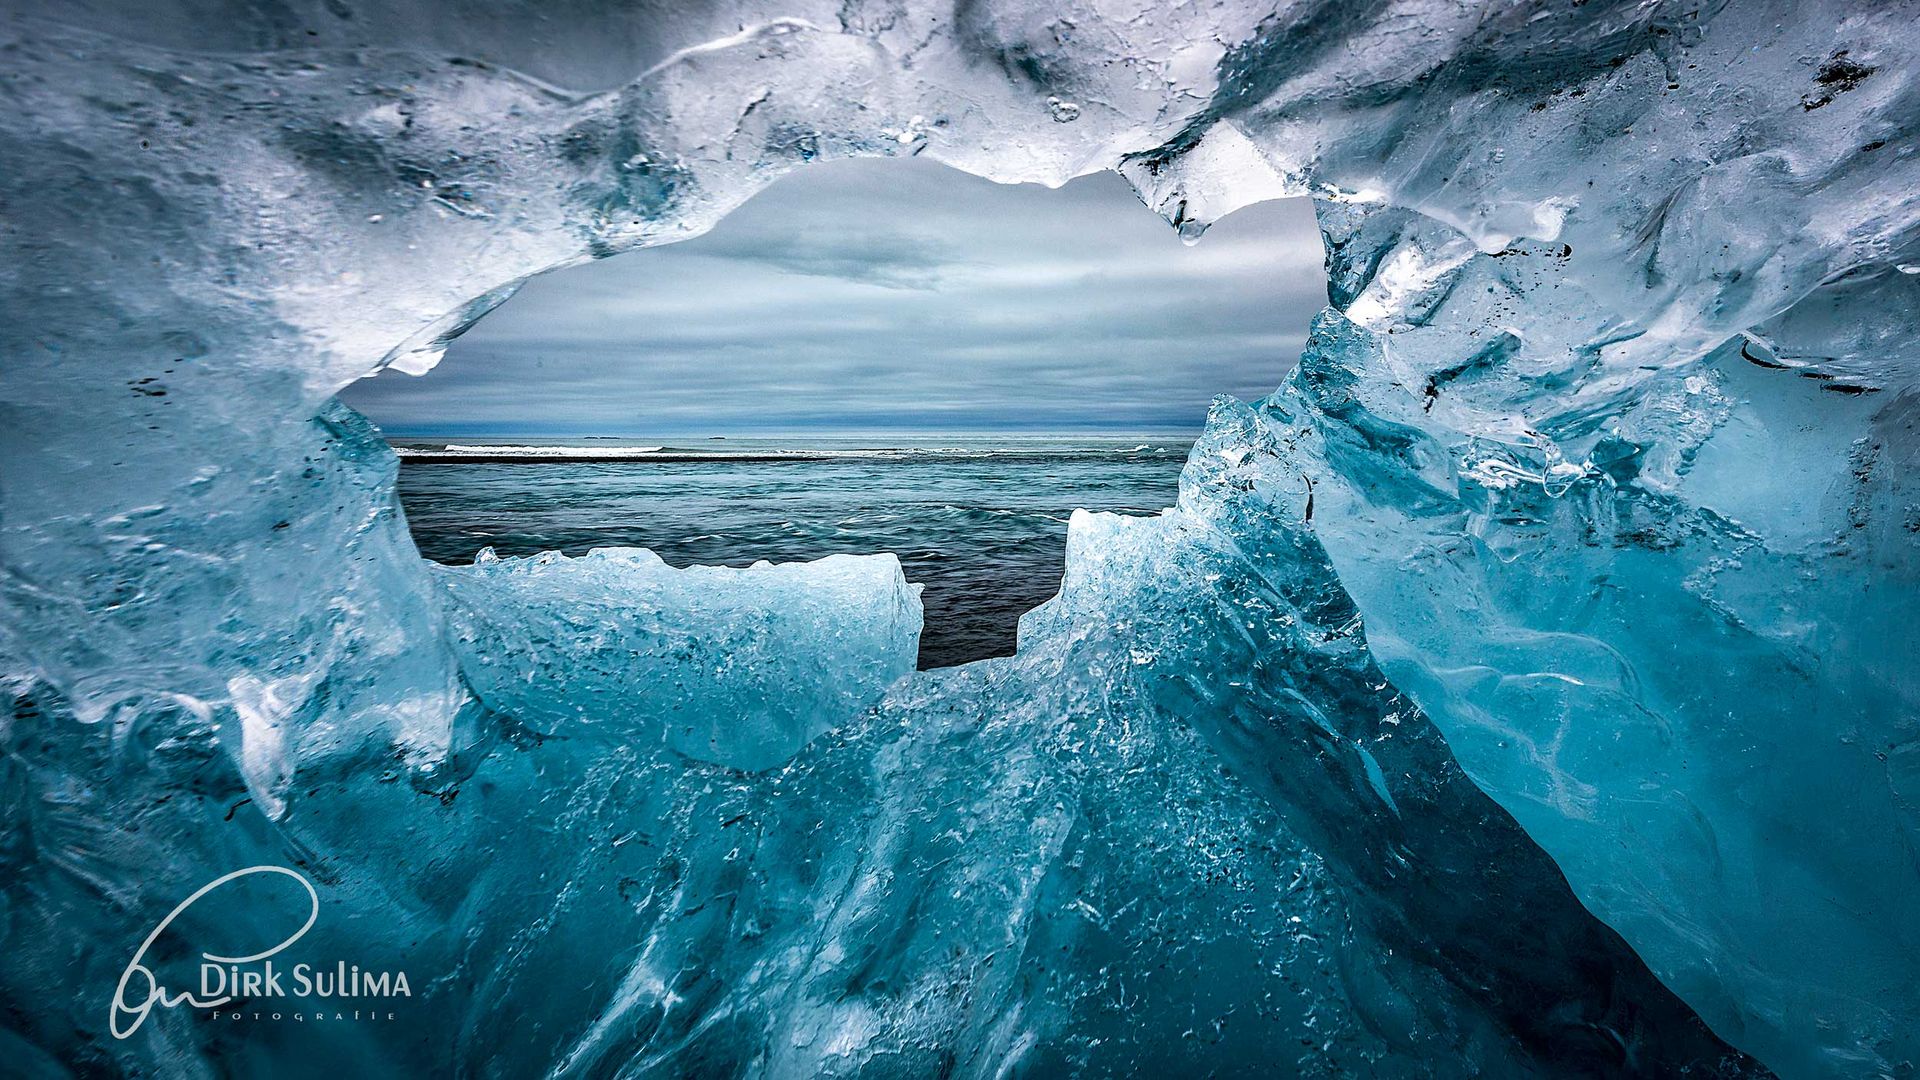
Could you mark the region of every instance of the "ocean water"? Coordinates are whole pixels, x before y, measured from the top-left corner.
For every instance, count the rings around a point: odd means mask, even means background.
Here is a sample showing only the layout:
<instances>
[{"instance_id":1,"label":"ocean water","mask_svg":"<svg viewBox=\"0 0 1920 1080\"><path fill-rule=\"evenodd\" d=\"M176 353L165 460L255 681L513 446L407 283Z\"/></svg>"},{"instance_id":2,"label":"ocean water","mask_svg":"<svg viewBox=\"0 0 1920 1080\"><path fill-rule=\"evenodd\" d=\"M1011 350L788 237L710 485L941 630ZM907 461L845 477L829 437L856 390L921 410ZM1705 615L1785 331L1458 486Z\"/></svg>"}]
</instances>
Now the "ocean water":
<instances>
[{"instance_id":1,"label":"ocean water","mask_svg":"<svg viewBox=\"0 0 1920 1080\"><path fill-rule=\"evenodd\" d=\"M743 439L678 441L493 438L394 439L403 459L399 488L414 538L425 556L444 563L467 564L483 546L506 558L554 549L573 556L606 545L648 547L675 566L809 560L835 553L896 552L910 581L922 583L926 618L920 666L940 667L1013 652L1018 616L1054 595L1063 570L1066 523L1074 508L1152 514L1173 503L1190 435Z\"/></svg>"}]
</instances>

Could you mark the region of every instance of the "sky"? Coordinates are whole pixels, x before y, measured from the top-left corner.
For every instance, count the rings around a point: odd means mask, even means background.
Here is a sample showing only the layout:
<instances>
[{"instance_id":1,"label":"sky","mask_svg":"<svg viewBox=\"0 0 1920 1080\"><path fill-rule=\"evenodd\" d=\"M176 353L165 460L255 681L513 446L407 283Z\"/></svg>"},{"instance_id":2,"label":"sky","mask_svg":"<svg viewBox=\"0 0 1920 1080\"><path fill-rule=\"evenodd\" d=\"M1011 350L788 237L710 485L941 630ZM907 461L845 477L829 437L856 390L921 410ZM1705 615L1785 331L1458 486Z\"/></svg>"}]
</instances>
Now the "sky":
<instances>
[{"instance_id":1,"label":"sky","mask_svg":"<svg viewBox=\"0 0 1920 1080\"><path fill-rule=\"evenodd\" d=\"M1234 213L1189 247L1113 173L1085 177L1058 188L995 184L927 161L868 159L812 165L775 183L700 237L542 275L451 345L442 363L423 377L390 371L352 385L340 397L394 436L671 436L903 433L1197 431L1214 394L1253 399L1271 392L1299 352L1310 317L1326 303L1320 243L1306 199L1262 204Z\"/></svg>"}]
</instances>

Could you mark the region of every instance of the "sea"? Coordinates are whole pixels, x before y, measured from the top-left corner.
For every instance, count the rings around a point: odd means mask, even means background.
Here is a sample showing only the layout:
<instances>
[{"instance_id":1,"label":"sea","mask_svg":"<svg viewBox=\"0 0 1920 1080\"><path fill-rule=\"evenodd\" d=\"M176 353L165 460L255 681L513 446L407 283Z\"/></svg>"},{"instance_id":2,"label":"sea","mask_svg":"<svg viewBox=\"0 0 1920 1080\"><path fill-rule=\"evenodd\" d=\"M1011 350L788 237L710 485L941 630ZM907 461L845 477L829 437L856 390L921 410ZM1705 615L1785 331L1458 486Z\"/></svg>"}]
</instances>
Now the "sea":
<instances>
[{"instance_id":1,"label":"sea","mask_svg":"<svg viewBox=\"0 0 1920 1080\"><path fill-rule=\"evenodd\" d=\"M922 583L925 620L919 663L926 669L1013 653L1018 616L1054 595L1062 578L1067 520L1075 508L1149 515L1173 504L1192 433L1083 436L962 436L661 439L392 438L402 460L398 487L414 539L425 557L447 564L469 564L483 547L509 558L552 550L575 556L597 547L645 546L675 566L805 561L836 553L895 552L909 581Z\"/></svg>"}]
</instances>

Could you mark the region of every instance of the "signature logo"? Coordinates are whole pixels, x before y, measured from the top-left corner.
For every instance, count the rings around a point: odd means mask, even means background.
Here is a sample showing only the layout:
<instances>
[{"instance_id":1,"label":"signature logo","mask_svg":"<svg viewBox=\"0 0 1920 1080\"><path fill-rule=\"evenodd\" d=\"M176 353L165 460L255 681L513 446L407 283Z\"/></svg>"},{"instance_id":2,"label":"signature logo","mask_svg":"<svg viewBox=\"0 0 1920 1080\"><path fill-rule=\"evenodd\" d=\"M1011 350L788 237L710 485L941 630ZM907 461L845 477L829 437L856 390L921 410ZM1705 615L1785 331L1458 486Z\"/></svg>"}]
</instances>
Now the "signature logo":
<instances>
[{"instance_id":1,"label":"signature logo","mask_svg":"<svg viewBox=\"0 0 1920 1080\"><path fill-rule=\"evenodd\" d=\"M112 1003L109 1028L116 1039L127 1039L138 1029L155 1006L171 1008L182 1005L210 1009L229 1003L233 998L229 994L203 1000L190 990L171 995L144 962L149 948L171 924L203 897L228 883L255 875L276 874L291 878L304 889L309 899L307 919L290 935L266 950L246 956L231 957L202 953L208 963L238 965L254 963L275 955L299 940L317 921L320 908L318 894L310 882L297 872L283 867L262 865L231 872L216 879L193 893L175 907L144 940L120 978ZM134 988L135 998L129 999L129 988Z\"/></svg>"},{"instance_id":2,"label":"signature logo","mask_svg":"<svg viewBox=\"0 0 1920 1080\"><path fill-rule=\"evenodd\" d=\"M189 1007L212 1011L243 997L327 998L412 996L405 972L378 971L340 962L330 970L302 963L291 968L292 994L288 994L271 958L300 941L317 922L320 911L319 895L311 883L298 872L281 866L263 865L230 872L201 887L172 909L143 941L117 983L111 1006L110 1031L116 1040L132 1037L155 1008ZM145 963L150 948L173 923L207 895L234 882L261 875L278 875L295 881L306 894L306 916L299 926L270 947L247 955L229 956L202 951L198 989L171 991Z\"/></svg>"}]
</instances>

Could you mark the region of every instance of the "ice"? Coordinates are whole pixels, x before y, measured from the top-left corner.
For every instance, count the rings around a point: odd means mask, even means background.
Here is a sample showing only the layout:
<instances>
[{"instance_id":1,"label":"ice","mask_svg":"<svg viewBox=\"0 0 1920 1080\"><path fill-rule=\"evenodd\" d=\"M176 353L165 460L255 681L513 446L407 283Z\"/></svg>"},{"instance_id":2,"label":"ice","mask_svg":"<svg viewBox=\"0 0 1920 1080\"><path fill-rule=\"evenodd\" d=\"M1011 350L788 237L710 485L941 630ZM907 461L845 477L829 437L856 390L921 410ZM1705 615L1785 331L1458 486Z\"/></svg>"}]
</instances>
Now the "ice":
<instances>
[{"instance_id":1,"label":"ice","mask_svg":"<svg viewBox=\"0 0 1920 1080\"><path fill-rule=\"evenodd\" d=\"M1913 638L1920 163L1911 4L1068 5L870 3L555 5L133 4L19 7L0 22L0 350L0 670L15 704L0 737L0 997L8 1058L26 1072L240 1074L1100 1075L1123 1071L1401 1075L1742 1074L1766 1067L1791 1077L1903 1076L1915 1067L1919 759ZM1007 182L1117 169L1189 240L1233 208L1288 194L1319 199L1333 301L1283 389L1266 403L1219 403L1169 515L1075 518L1062 596L1026 620L1017 657L893 680L913 619L891 565L671 572L633 554L439 573L416 558L393 497L394 455L330 394L387 363L417 373L531 273L695 234L785 171L839 156L915 154ZM414 972L420 992L393 1026L231 1025L161 1009L126 1041L106 1033L110 993L137 945L183 897L234 868L272 864L308 873L324 905L303 952ZM217 935L275 932L265 903L187 918L154 963L182 965ZM676 727L653 709L756 697L761 706ZM636 667L688 680L623 694ZM758 652L737 631L772 609ZM676 654L652 630L690 633Z\"/></svg>"},{"instance_id":2,"label":"ice","mask_svg":"<svg viewBox=\"0 0 1920 1080\"><path fill-rule=\"evenodd\" d=\"M245 764L197 749L193 714L151 719L141 775L102 766L87 794L37 805L35 830L110 886L182 896L203 867L289 861L314 875L326 907L303 949L411 974L424 991L401 1005L406 1027L254 1025L244 1042L206 1044L205 1022L171 1011L105 1052L30 1026L26 1035L79 1064L154 1062L186 1071L210 1058L233 1070L596 1074L614 1069L779 1075L1162 1071L1179 1067L1318 1075L1430 1076L1435 1061L1467 1061L1496 1074L1649 1070L1736 1077L1758 1071L1719 1041L1574 899L1552 862L1455 767L1433 727L1371 665L1354 611L1273 473L1273 442L1247 407L1223 402L1190 466L1181 507L1154 518L1076 514L1062 595L1025 619L1019 656L900 679L872 710L864 693L913 658L914 600L891 557L840 557L802 566L674 570L641 552L497 561L434 572L466 681L497 715L469 706L459 751L429 777L384 754L307 759L277 821L246 806ZM24 879L61 899L17 910L8 978L67 972L76 1025L127 958L122 949L87 949L77 972L57 920L84 903L61 863L27 865ZM837 727L766 768L768 732L739 711L787 704L740 689L757 677L840 710ZM764 741L680 747L641 706L671 680L659 702L730 699L721 715ZM69 767L50 734L77 721L44 691L16 706L19 775L37 784ZM779 647L810 604L849 638L822 668ZM273 908L265 904L191 927L196 935L272 934ZM104 833L91 801L116 788L152 793ZM155 842L177 853L168 864L132 865ZM108 910L109 937L144 914ZM1241 546L1277 534L1287 550ZM754 669L714 673L708 660Z\"/></svg>"},{"instance_id":3,"label":"ice","mask_svg":"<svg viewBox=\"0 0 1920 1080\"><path fill-rule=\"evenodd\" d=\"M1887 363L1886 352L1800 366L1780 329L1834 316L1826 296L1691 363L1647 374L1607 404L1573 407L1547 392L1600 329L1555 310L1512 306L1512 295L1576 288L1552 245L1525 245L1493 257L1475 255L1425 286L1424 303L1335 255L1335 280L1350 312L1389 292L1396 316L1367 329L1330 310L1319 319L1297 373L1266 408L1303 435L1290 445L1288 467L1316 479L1316 528L1369 624L1374 650L1389 677L1430 711L1464 765L1554 856L1584 899L1710 1020L1784 1072L1847 1075L1913 1059L1920 1004L1913 987L1914 806L1912 637L1900 625L1920 597L1912 556L1913 396L1866 389L1865 368ZM1384 215L1325 207L1331 238L1366 236ZM1887 298L1885 272L1842 290L1881 297L1909 319L1920 294ZM1431 228L1399 234L1400 245L1432 245ZM1384 269L1403 260L1366 253Z\"/></svg>"},{"instance_id":4,"label":"ice","mask_svg":"<svg viewBox=\"0 0 1920 1080\"><path fill-rule=\"evenodd\" d=\"M778 764L819 733L848 723L875 704L890 685L915 669L921 624L919 586L908 586L895 555L830 556L812 563L675 569L645 549L600 549L573 560L553 553L522 559L497 560L488 549L472 566L434 568L451 595L449 626L467 685L487 707L545 735L564 736L584 724L609 729L623 740L658 741L695 759L753 771Z\"/></svg>"}]
</instances>

